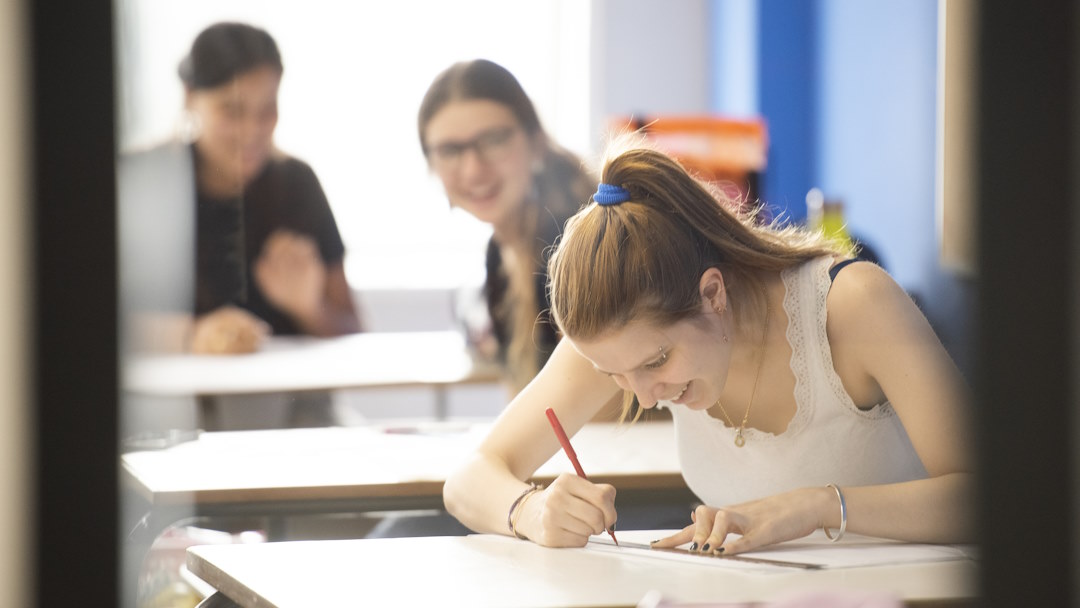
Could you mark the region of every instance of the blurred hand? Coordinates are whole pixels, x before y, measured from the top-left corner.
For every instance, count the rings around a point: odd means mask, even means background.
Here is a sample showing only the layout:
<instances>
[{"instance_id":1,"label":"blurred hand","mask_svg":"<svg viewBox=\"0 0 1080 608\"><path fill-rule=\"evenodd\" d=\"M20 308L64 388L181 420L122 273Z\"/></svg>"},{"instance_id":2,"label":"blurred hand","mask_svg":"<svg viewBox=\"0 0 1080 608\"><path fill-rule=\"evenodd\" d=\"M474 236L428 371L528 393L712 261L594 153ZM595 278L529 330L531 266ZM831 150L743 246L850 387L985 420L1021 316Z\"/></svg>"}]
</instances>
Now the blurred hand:
<instances>
[{"instance_id":1,"label":"blurred hand","mask_svg":"<svg viewBox=\"0 0 1080 608\"><path fill-rule=\"evenodd\" d=\"M190 348L194 354L239 354L255 352L270 331L269 326L262 320L245 310L232 306L224 306L196 319L193 329Z\"/></svg>"},{"instance_id":2,"label":"blurred hand","mask_svg":"<svg viewBox=\"0 0 1080 608\"><path fill-rule=\"evenodd\" d=\"M830 490L826 488L805 488L725 508L717 508L701 505L691 515L693 523L678 533L653 543L654 547L674 547L690 542L696 543L692 550L704 552L715 552L722 548L725 554L740 553L773 544L804 537L820 527L823 520L820 513L829 506ZM729 538L730 534L742 535L737 538ZM832 502L837 502L833 493Z\"/></svg>"},{"instance_id":3,"label":"blurred hand","mask_svg":"<svg viewBox=\"0 0 1080 608\"><path fill-rule=\"evenodd\" d=\"M485 332L469 330L466 336L466 344L480 361L493 362L498 360L498 353L499 347L497 339L494 334L490 329Z\"/></svg>"},{"instance_id":4,"label":"blurred hand","mask_svg":"<svg viewBox=\"0 0 1080 608\"><path fill-rule=\"evenodd\" d=\"M614 506L615 488L608 484L595 484L572 473L562 473L550 486L534 495L519 508L524 510L518 514L516 529L537 544L552 547L581 547L587 543L589 536L602 533L615 524L617 517Z\"/></svg>"},{"instance_id":5,"label":"blurred hand","mask_svg":"<svg viewBox=\"0 0 1080 608\"><path fill-rule=\"evenodd\" d=\"M327 278L327 270L321 259L316 243L310 238L288 231L278 230L267 239L260 256L255 262L254 275L259 287L269 301L280 309L300 319L309 319L318 315L323 303Z\"/></svg>"}]
</instances>

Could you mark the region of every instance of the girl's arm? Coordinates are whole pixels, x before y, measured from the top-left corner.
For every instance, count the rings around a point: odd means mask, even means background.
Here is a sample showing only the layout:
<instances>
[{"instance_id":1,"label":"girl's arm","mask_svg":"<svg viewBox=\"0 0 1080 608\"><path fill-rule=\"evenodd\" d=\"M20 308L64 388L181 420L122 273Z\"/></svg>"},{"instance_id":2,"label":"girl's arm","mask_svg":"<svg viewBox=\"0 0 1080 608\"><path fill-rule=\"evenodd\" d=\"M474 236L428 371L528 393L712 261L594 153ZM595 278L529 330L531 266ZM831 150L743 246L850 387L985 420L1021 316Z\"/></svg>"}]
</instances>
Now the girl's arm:
<instances>
[{"instance_id":1,"label":"girl's arm","mask_svg":"<svg viewBox=\"0 0 1080 608\"><path fill-rule=\"evenodd\" d=\"M911 298L880 268L870 263L857 263L839 273L828 298L829 316L827 328L834 355L834 364L850 394L876 390L892 404L928 474L928 479L896 484L844 490L848 506L848 526L853 532L903 540L933 542L965 542L973 539L970 497L973 480L973 470L969 412L970 396L961 375L928 322ZM839 525L839 505L828 521Z\"/></svg>"},{"instance_id":2,"label":"girl's arm","mask_svg":"<svg viewBox=\"0 0 1080 608\"><path fill-rule=\"evenodd\" d=\"M352 297L352 292L345 275L343 262L339 261L327 267L325 293L322 302L322 309L316 320L307 330L311 335L324 336L336 336L358 332L362 330L362 324Z\"/></svg>"},{"instance_id":3,"label":"girl's arm","mask_svg":"<svg viewBox=\"0 0 1080 608\"><path fill-rule=\"evenodd\" d=\"M509 534L507 519L510 506L529 486L524 482L561 448L546 418L545 411L549 406L555 410L568 435L573 435L599 412L618 390L614 382L594 370L591 364L574 350L567 340L562 340L540 373L510 404L498 418L489 434L472 456L447 479L444 489L444 500L447 510L469 528L480 532ZM541 544L556 546L581 546L590 534L599 533L615 522L614 488L605 484L593 484L572 474L561 476L548 488L525 501L517 515L516 531Z\"/></svg>"}]
</instances>

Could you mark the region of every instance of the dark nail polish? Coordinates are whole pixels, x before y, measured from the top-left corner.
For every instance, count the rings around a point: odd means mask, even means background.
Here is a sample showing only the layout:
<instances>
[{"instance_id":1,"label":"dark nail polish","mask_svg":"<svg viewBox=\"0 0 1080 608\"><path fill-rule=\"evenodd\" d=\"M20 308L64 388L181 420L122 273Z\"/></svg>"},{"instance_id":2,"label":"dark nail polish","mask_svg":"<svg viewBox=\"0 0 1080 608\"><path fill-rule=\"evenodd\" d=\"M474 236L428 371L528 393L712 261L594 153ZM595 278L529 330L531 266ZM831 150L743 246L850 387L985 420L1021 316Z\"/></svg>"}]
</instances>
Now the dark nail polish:
<instances>
[{"instance_id":1,"label":"dark nail polish","mask_svg":"<svg viewBox=\"0 0 1080 608\"><path fill-rule=\"evenodd\" d=\"M703 545L702 550L704 552L708 552L710 549L710 545L711 544L707 543Z\"/></svg>"},{"instance_id":2,"label":"dark nail polish","mask_svg":"<svg viewBox=\"0 0 1080 608\"><path fill-rule=\"evenodd\" d=\"M724 553L725 548L723 547L719 547L714 550L714 554L720 554Z\"/></svg>"},{"instance_id":3,"label":"dark nail polish","mask_svg":"<svg viewBox=\"0 0 1080 608\"><path fill-rule=\"evenodd\" d=\"M659 542L660 542L658 538L657 540L653 540L648 544L655 544Z\"/></svg>"},{"instance_id":4,"label":"dark nail polish","mask_svg":"<svg viewBox=\"0 0 1080 608\"><path fill-rule=\"evenodd\" d=\"M610 526L609 531L613 532L616 531L616 523L614 523Z\"/></svg>"},{"instance_id":5,"label":"dark nail polish","mask_svg":"<svg viewBox=\"0 0 1080 608\"><path fill-rule=\"evenodd\" d=\"M693 551L697 550L698 546L697 542L693 542L689 548L689 551Z\"/></svg>"}]
</instances>

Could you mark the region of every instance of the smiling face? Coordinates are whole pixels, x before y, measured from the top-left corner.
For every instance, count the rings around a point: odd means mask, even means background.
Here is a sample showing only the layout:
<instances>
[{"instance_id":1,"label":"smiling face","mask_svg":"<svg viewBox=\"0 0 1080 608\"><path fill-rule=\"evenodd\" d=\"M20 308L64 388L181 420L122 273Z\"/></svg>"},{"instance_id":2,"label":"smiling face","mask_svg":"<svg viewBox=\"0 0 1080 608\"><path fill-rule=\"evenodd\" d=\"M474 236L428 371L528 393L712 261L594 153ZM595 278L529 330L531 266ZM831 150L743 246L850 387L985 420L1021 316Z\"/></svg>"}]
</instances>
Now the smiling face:
<instances>
[{"instance_id":1,"label":"smiling face","mask_svg":"<svg viewBox=\"0 0 1080 608\"><path fill-rule=\"evenodd\" d=\"M711 309L703 308L703 316L662 327L639 321L591 340L569 339L576 350L593 364L598 372L611 376L621 388L634 393L643 407L651 408L659 401L668 401L696 410L706 410L715 404L726 383L733 349L721 339L725 332L730 333L734 328L724 326L725 317L711 313Z\"/></svg>"},{"instance_id":2,"label":"smiling face","mask_svg":"<svg viewBox=\"0 0 1080 608\"><path fill-rule=\"evenodd\" d=\"M220 86L210 89L189 90L187 94L187 107L196 117L200 126L200 131L195 145L204 161L222 181L240 186L246 185L264 165L272 149L272 140L278 117L277 101L281 72L273 66L262 66L249 71Z\"/></svg>"},{"instance_id":3,"label":"smiling face","mask_svg":"<svg viewBox=\"0 0 1080 608\"><path fill-rule=\"evenodd\" d=\"M532 186L532 167L541 147L523 130L510 108L488 99L451 101L433 115L426 125L423 135L430 166L440 179L452 206L460 207L481 221L492 224L497 231L509 224L513 215L524 202Z\"/></svg>"}]
</instances>

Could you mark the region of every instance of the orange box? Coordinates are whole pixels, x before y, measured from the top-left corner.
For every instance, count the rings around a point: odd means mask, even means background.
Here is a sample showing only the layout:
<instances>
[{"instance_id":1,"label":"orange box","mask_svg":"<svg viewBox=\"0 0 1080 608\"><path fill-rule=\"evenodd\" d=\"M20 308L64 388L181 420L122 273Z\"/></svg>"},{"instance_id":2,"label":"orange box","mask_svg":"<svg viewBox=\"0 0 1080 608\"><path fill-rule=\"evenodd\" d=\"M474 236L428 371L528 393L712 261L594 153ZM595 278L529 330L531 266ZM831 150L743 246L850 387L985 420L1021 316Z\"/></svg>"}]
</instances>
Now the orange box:
<instances>
[{"instance_id":1,"label":"orange box","mask_svg":"<svg viewBox=\"0 0 1080 608\"><path fill-rule=\"evenodd\" d=\"M719 184L731 182L743 196L756 197L756 183L759 175L766 167L768 148L767 128L763 119L742 120L716 116L660 116L643 117L617 117L610 122L614 132L640 131L661 150L676 158L689 170L702 179Z\"/></svg>"}]
</instances>

